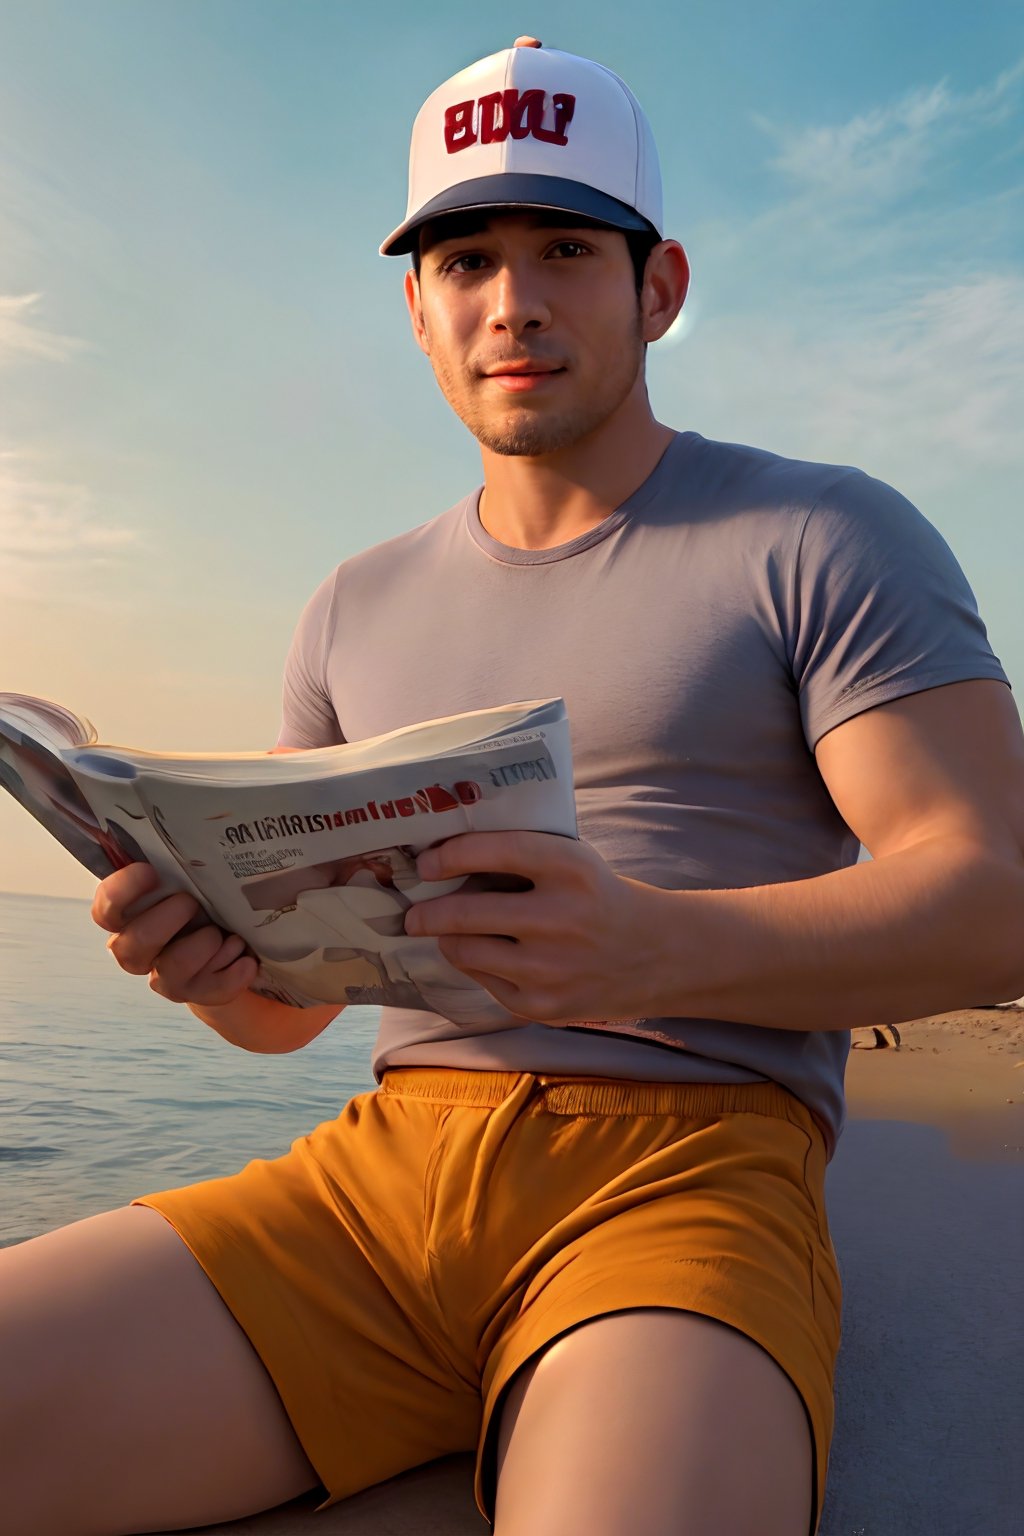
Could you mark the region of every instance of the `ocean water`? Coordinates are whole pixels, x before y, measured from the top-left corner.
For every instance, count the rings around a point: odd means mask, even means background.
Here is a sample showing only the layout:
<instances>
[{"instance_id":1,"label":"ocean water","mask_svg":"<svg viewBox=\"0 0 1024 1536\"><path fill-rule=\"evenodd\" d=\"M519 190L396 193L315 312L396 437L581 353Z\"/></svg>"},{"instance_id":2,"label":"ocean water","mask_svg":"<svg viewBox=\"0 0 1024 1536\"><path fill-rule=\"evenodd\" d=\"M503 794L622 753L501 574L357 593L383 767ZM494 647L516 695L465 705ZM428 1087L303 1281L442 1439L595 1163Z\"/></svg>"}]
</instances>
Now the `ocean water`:
<instances>
[{"instance_id":1,"label":"ocean water","mask_svg":"<svg viewBox=\"0 0 1024 1536\"><path fill-rule=\"evenodd\" d=\"M157 997L143 979L125 974L105 948L106 935L91 921L88 902L0 893L0 1247L127 1203L136 1195L236 1172L254 1157L274 1157L326 1119L333 1119L352 1096L375 1086L369 1063L380 1011L351 1006L308 1047L285 1055L252 1054L229 1044L184 1008Z\"/></svg>"}]
</instances>

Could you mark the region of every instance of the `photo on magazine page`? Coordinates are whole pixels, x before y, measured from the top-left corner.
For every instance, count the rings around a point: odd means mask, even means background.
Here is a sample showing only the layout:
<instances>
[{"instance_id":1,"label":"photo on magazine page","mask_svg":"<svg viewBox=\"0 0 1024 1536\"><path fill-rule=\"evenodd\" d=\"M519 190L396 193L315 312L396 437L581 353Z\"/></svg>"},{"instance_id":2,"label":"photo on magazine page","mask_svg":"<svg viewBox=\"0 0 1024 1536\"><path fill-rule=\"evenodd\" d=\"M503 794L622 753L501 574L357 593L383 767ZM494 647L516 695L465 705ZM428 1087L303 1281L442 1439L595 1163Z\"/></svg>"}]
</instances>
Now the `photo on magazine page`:
<instances>
[{"instance_id":1,"label":"photo on magazine page","mask_svg":"<svg viewBox=\"0 0 1024 1536\"><path fill-rule=\"evenodd\" d=\"M66 765L59 758L9 722L0 720L0 784L58 841L99 880L122 868L146 857L127 828L107 818L100 822L81 792Z\"/></svg>"},{"instance_id":2,"label":"photo on magazine page","mask_svg":"<svg viewBox=\"0 0 1024 1536\"><path fill-rule=\"evenodd\" d=\"M270 976L319 1000L433 1011L457 1022L483 1022L501 1008L490 995L445 960L435 938L418 938L405 934L405 914L417 899L468 886L492 889L501 877L476 876L445 882L421 882L415 860L423 845L406 844L374 849L248 879L241 883L240 892L258 920L251 940Z\"/></svg>"}]
</instances>

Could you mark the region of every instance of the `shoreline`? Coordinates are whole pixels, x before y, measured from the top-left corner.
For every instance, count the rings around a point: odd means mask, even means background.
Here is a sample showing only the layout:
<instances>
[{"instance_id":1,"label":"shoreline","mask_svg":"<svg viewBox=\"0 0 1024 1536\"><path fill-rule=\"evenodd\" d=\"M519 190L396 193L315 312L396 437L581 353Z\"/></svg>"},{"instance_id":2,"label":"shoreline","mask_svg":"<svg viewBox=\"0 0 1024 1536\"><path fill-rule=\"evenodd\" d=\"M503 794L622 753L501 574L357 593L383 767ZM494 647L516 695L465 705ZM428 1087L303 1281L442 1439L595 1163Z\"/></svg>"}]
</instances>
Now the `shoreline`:
<instances>
[{"instance_id":1,"label":"shoreline","mask_svg":"<svg viewBox=\"0 0 1024 1536\"><path fill-rule=\"evenodd\" d=\"M845 1077L848 1122L856 1120L897 1120L929 1125L946 1133L951 1153L970 1162L1024 1163L1024 1006L960 1010L900 1023L901 1046L874 1047L871 1029L855 1029Z\"/></svg>"}]
</instances>

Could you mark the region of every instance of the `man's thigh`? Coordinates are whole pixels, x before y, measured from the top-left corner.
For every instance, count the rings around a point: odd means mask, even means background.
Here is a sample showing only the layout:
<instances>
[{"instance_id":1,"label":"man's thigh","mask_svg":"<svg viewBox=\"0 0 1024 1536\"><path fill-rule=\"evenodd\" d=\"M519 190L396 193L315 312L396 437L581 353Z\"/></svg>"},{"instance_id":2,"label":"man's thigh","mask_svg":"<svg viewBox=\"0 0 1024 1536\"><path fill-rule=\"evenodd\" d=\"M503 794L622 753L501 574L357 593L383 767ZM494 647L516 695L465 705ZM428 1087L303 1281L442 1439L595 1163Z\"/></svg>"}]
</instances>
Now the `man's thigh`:
<instances>
[{"instance_id":1,"label":"man's thigh","mask_svg":"<svg viewBox=\"0 0 1024 1536\"><path fill-rule=\"evenodd\" d=\"M320 1480L301 1449L273 1384L248 1339L187 1247L161 1214L143 1206L130 1206L92 1217L0 1252L0 1471L5 1527L24 1536L99 1536L174 1529L226 1520L278 1505L317 1485Z\"/></svg>"},{"instance_id":2,"label":"man's thigh","mask_svg":"<svg viewBox=\"0 0 1024 1536\"><path fill-rule=\"evenodd\" d=\"M803 1401L790 1380L766 1351L737 1330L697 1313L658 1308L606 1314L572 1330L534 1357L513 1380L501 1412L494 1536L700 1536L808 1536L812 1515L812 1437Z\"/></svg>"}]
</instances>

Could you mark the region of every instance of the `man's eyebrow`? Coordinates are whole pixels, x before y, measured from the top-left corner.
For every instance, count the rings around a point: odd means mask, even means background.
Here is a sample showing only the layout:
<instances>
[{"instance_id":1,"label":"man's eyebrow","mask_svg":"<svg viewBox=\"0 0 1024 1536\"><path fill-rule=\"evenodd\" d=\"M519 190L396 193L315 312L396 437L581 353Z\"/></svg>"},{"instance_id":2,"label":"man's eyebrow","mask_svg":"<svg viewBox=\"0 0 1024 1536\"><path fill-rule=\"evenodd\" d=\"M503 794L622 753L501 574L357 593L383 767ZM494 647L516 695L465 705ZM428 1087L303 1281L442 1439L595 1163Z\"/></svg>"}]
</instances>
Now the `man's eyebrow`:
<instances>
[{"instance_id":1,"label":"man's eyebrow","mask_svg":"<svg viewBox=\"0 0 1024 1536\"><path fill-rule=\"evenodd\" d=\"M575 218L569 211L562 217L556 212L549 214L539 214L528 217L526 221L530 229L547 228L573 230L582 229L590 231L600 227ZM488 232L494 222L498 228L501 222L482 218L467 221L449 233L438 232L431 241L431 246L445 245Z\"/></svg>"}]
</instances>

